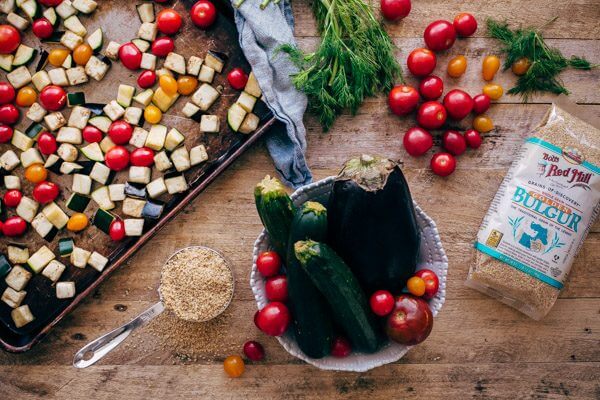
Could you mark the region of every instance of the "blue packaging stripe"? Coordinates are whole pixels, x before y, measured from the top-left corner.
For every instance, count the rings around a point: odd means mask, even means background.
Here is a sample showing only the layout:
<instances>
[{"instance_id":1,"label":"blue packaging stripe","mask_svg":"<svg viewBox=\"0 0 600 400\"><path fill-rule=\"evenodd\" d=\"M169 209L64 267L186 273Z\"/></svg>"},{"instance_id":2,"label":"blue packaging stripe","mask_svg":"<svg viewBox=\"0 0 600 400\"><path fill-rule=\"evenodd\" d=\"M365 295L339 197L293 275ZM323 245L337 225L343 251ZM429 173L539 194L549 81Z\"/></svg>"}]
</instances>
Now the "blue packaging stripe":
<instances>
[{"instance_id":1,"label":"blue packaging stripe","mask_svg":"<svg viewBox=\"0 0 600 400\"><path fill-rule=\"evenodd\" d=\"M562 150L561 148L543 140L538 138L531 137L526 140L527 143L531 143L536 144L560 155L562 155ZM580 165L597 174L600 174L600 167L597 166L587 161L585 161Z\"/></svg>"}]
</instances>

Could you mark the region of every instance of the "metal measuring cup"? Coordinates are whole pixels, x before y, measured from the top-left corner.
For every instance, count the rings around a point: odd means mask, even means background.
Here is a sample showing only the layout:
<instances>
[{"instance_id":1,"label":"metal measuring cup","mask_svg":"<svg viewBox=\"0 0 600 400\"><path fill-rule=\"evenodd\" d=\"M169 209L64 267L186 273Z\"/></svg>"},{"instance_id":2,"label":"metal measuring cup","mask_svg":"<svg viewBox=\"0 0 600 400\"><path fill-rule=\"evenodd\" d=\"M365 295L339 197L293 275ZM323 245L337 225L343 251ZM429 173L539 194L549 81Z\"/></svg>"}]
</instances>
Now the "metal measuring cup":
<instances>
[{"instance_id":1,"label":"metal measuring cup","mask_svg":"<svg viewBox=\"0 0 600 400\"><path fill-rule=\"evenodd\" d=\"M114 349L120 344L136 329L145 325L162 313L166 309L161 292L161 286L160 284L158 289L159 297L159 301L127 323L100 337L89 343L82 348L74 355L73 366L77 368L85 368L94 364ZM189 246L178 250L169 257L165 263L165 265L175 256L184 250L193 249L204 249L213 252L223 259L231 275L232 289L231 296L225 304L223 308L210 317L203 320L186 320L192 322L206 322L215 318L222 314L228 307L232 300L235 287L235 282L231 265L228 261L219 251L203 246ZM162 276L164 269L163 265L160 281L162 285Z\"/></svg>"}]
</instances>

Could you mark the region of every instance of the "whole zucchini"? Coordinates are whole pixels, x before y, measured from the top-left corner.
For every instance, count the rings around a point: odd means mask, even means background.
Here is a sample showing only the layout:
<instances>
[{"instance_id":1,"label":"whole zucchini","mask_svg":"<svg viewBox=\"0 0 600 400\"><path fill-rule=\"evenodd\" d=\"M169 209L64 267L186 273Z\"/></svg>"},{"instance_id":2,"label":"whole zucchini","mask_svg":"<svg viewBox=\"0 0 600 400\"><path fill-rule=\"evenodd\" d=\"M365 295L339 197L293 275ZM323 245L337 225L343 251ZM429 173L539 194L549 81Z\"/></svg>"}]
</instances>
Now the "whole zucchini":
<instances>
[{"instance_id":1,"label":"whole zucchini","mask_svg":"<svg viewBox=\"0 0 600 400\"><path fill-rule=\"evenodd\" d=\"M346 261L369 296L375 290L385 289L397 293L401 291L416 268L421 238L408 185L397 163L382 158L364 155L348 161L334 182L328 206L329 242L335 251Z\"/></svg>"},{"instance_id":2,"label":"whole zucchini","mask_svg":"<svg viewBox=\"0 0 600 400\"><path fill-rule=\"evenodd\" d=\"M296 340L301 350L308 356L312 358L321 358L330 354L334 332L329 308L325 299L303 269L294 252L294 243L301 240L311 239L319 241L325 240L327 235L327 212L324 206L316 202L308 201L302 205L295 215L292 222L288 247L287 260L287 276L288 292L290 300L289 304L292 314Z\"/></svg>"},{"instance_id":3,"label":"whole zucchini","mask_svg":"<svg viewBox=\"0 0 600 400\"><path fill-rule=\"evenodd\" d=\"M294 244L295 253L302 267L325 298L331 307L334 319L344 332L352 344L354 350L370 353L377 351L382 341L381 332L369 307L367 299L357 280L343 260L326 244L310 240L306 241L299 241Z\"/></svg>"}]
</instances>

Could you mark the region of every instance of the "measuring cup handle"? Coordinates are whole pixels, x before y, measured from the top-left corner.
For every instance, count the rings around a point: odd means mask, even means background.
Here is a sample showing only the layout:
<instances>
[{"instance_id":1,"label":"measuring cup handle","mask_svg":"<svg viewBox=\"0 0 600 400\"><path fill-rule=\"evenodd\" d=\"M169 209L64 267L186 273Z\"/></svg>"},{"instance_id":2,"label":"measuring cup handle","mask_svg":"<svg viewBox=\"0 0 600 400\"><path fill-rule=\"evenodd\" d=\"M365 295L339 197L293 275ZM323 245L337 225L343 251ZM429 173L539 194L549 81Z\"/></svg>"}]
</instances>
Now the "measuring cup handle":
<instances>
[{"instance_id":1,"label":"measuring cup handle","mask_svg":"<svg viewBox=\"0 0 600 400\"><path fill-rule=\"evenodd\" d=\"M162 313L165 308L163 302L159 302L140 314L129 322L100 337L89 343L78 351L75 355L73 362L73 366L77 368L85 368L94 364L115 348L129 336L135 329L144 325Z\"/></svg>"}]
</instances>

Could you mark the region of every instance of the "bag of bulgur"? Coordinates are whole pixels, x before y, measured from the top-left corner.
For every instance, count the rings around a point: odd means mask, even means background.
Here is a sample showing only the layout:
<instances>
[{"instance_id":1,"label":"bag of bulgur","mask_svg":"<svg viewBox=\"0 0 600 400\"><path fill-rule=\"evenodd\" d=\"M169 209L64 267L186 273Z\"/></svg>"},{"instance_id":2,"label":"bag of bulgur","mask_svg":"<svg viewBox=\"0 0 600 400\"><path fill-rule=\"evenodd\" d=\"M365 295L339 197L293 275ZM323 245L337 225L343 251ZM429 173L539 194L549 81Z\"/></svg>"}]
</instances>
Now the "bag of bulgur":
<instances>
[{"instance_id":1,"label":"bag of bulgur","mask_svg":"<svg viewBox=\"0 0 600 400\"><path fill-rule=\"evenodd\" d=\"M600 131L553 104L540 124L526 140L500 186L480 227L475 245L475 258L468 275L466 285L489 295L537 320L549 312L564 285L573 262L600 210Z\"/></svg>"}]
</instances>

